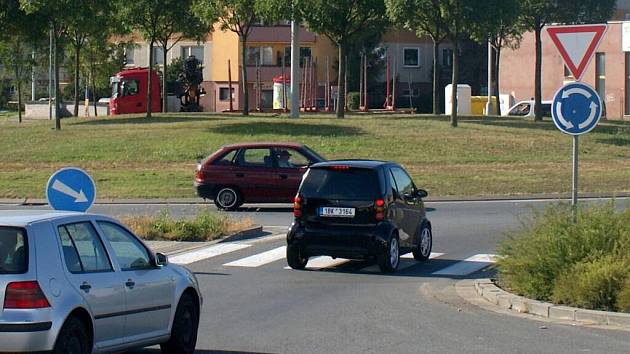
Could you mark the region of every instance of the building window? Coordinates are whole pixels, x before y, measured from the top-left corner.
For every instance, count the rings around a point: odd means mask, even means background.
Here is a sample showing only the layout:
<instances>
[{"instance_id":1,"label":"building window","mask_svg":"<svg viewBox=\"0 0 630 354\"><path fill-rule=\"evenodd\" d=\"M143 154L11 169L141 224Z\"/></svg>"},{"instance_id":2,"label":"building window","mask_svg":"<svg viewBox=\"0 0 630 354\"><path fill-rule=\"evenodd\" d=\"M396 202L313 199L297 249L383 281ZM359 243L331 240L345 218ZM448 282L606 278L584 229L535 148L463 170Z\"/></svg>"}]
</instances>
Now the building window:
<instances>
[{"instance_id":1,"label":"building window","mask_svg":"<svg viewBox=\"0 0 630 354\"><path fill-rule=\"evenodd\" d=\"M164 63L164 55L163 48L161 47L153 47L153 64L156 65L163 65Z\"/></svg>"},{"instance_id":2,"label":"building window","mask_svg":"<svg viewBox=\"0 0 630 354\"><path fill-rule=\"evenodd\" d=\"M310 59L312 55L312 48L308 47L300 47L300 65L301 67L304 63L305 58L309 58ZM284 48L285 64L285 65L289 66L291 62L291 48L292 47L288 46ZM279 66L282 63L278 63Z\"/></svg>"},{"instance_id":3,"label":"building window","mask_svg":"<svg viewBox=\"0 0 630 354\"><path fill-rule=\"evenodd\" d=\"M204 47L202 46L182 46L181 49L181 55L182 59L185 59L191 56L193 56L203 64L204 60Z\"/></svg>"},{"instance_id":4,"label":"building window","mask_svg":"<svg viewBox=\"0 0 630 354\"><path fill-rule=\"evenodd\" d=\"M219 100L222 101L228 101L230 100L229 91L230 93L230 88L226 87L223 87L219 89ZM232 88L231 91L232 95L232 99L234 99L234 88Z\"/></svg>"},{"instance_id":5,"label":"building window","mask_svg":"<svg viewBox=\"0 0 630 354\"><path fill-rule=\"evenodd\" d=\"M404 48L403 51L404 62L404 66L413 67L419 67L420 65L419 58L420 60L420 49L418 48Z\"/></svg>"},{"instance_id":6,"label":"building window","mask_svg":"<svg viewBox=\"0 0 630 354\"><path fill-rule=\"evenodd\" d=\"M135 64L134 59L134 51L133 47L129 46L124 49L124 63L127 65L131 65Z\"/></svg>"},{"instance_id":7,"label":"building window","mask_svg":"<svg viewBox=\"0 0 630 354\"><path fill-rule=\"evenodd\" d=\"M442 50L442 66L446 68L451 68L452 66L453 50L448 48Z\"/></svg>"},{"instance_id":8,"label":"building window","mask_svg":"<svg viewBox=\"0 0 630 354\"><path fill-rule=\"evenodd\" d=\"M605 53L596 53L596 90L603 101L605 100L606 94L605 79L606 81L605 62Z\"/></svg>"},{"instance_id":9,"label":"building window","mask_svg":"<svg viewBox=\"0 0 630 354\"><path fill-rule=\"evenodd\" d=\"M565 64L564 67L564 75L565 81L574 80L575 80L574 76L573 75L569 69Z\"/></svg>"},{"instance_id":10,"label":"building window","mask_svg":"<svg viewBox=\"0 0 630 354\"><path fill-rule=\"evenodd\" d=\"M264 46L262 47L247 47L247 59L246 66L252 66L261 65L266 66L273 65L273 51L272 47L268 46Z\"/></svg>"}]
</instances>

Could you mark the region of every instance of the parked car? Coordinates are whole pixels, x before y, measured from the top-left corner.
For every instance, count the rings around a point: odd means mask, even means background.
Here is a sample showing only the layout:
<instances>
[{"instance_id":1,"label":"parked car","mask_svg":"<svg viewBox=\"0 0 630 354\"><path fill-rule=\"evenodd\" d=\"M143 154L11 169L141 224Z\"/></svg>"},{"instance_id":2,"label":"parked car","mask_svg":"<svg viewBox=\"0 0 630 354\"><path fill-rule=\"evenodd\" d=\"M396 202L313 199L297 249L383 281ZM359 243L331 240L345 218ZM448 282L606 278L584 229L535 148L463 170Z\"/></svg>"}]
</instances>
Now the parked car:
<instances>
[{"instance_id":1,"label":"parked car","mask_svg":"<svg viewBox=\"0 0 630 354\"><path fill-rule=\"evenodd\" d=\"M517 103L508 110L504 115L506 116L535 117L534 106L534 100L528 100L526 101L521 101ZM541 104L542 113L543 117L551 117L552 101L542 101Z\"/></svg>"},{"instance_id":2,"label":"parked car","mask_svg":"<svg viewBox=\"0 0 630 354\"><path fill-rule=\"evenodd\" d=\"M202 297L194 274L182 267L168 263L166 255L152 253L146 245L116 220L103 216L69 212L31 211L0 211L0 352L17 352L50 351L56 354L120 352L132 348L160 344L164 353L193 353L196 343Z\"/></svg>"},{"instance_id":3,"label":"parked car","mask_svg":"<svg viewBox=\"0 0 630 354\"><path fill-rule=\"evenodd\" d=\"M198 164L194 183L198 196L205 199L212 199L220 210L234 210L246 202L255 203L265 202L270 203L291 203L297 191L304 173L309 165L326 160L306 145L294 143L245 143L224 146Z\"/></svg>"},{"instance_id":4,"label":"parked car","mask_svg":"<svg viewBox=\"0 0 630 354\"><path fill-rule=\"evenodd\" d=\"M286 256L289 266L295 269L304 269L310 257L324 255L334 257L353 259L376 259L382 272L393 272L398 268L400 255L411 251L417 261L428 261L432 247L432 226L426 215L423 200L429 194L424 190L418 189L406 171L398 163L363 160L352 161L333 161L314 164L308 169L294 202L294 220L288 232Z\"/></svg>"}]
</instances>

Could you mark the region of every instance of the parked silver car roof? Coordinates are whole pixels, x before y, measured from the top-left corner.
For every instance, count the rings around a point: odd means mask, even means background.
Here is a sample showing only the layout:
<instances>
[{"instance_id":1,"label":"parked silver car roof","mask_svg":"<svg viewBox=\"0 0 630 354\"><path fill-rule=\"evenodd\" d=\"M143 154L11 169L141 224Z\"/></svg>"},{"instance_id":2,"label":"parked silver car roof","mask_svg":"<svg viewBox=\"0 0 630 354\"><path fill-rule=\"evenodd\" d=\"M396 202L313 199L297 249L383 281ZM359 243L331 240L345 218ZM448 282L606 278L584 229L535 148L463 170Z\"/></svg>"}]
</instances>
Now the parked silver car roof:
<instances>
[{"instance_id":1,"label":"parked silver car roof","mask_svg":"<svg viewBox=\"0 0 630 354\"><path fill-rule=\"evenodd\" d=\"M70 216L85 215L84 213L59 211L43 210L4 210L0 212L0 226L5 226L24 227L32 223L47 220L51 220Z\"/></svg>"}]
</instances>

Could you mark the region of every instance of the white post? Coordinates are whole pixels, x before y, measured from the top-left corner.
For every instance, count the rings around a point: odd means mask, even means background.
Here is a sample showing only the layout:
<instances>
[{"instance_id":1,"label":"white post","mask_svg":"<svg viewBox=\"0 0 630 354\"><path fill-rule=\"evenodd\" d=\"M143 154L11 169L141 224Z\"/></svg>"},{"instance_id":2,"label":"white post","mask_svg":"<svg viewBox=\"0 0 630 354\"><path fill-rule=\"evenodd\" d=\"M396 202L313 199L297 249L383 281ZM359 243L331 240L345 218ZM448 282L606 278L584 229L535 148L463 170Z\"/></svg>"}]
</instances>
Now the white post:
<instances>
[{"instance_id":1,"label":"white post","mask_svg":"<svg viewBox=\"0 0 630 354\"><path fill-rule=\"evenodd\" d=\"M49 32L49 62L48 85L48 92L49 114L49 120L53 120L52 102L53 88L52 90L53 72L53 31L52 26Z\"/></svg>"},{"instance_id":2,"label":"white post","mask_svg":"<svg viewBox=\"0 0 630 354\"><path fill-rule=\"evenodd\" d=\"M291 95L291 101L290 118L299 118L299 109L300 99L299 95L300 89L300 58L299 35L299 30L300 26L298 21L293 20L291 23Z\"/></svg>"},{"instance_id":3,"label":"white post","mask_svg":"<svg viewBox=\"0 0 630 354\"><path fill-rule=\"evenodd\" d=\"M31 101L35 101L36 99L36 84L35 61L36 55L35 51L35 47L33 47L32 54L32 60L33 64L31 69Z\"/></svg>"},{"instance_id":4,"label":"white post","mask_svg":"<svg viewBox=\"0 0 630 354\"><path fill-rule=\"evenodd\" d=\"M488 100L486 106L486 116L489 116L493 114L494 110L493 111L492 98L492 60L493 52L491 43L488 40L488 73L487 80L488 90L487 88Z\"/></svg>"}]
</instances>

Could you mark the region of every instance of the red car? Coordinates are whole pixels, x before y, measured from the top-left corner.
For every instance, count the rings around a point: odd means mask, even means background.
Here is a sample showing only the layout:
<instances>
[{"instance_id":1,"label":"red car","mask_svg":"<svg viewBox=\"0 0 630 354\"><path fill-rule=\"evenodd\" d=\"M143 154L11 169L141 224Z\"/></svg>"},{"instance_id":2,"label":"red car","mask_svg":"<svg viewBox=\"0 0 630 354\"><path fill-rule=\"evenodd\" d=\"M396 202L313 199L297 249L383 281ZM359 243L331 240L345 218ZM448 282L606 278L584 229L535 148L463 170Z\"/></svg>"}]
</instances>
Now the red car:
<instances>
[{"instance_id":1,"label":"red car","mask_svg":"<svg viewBox=\"0 0 630 354\"><path fill-rule=\"evenodd\" d=\"M220 210L234 210L246 202L251 203L292 203L307 167L314 163L325 161L325 159L305 145L296 143L245 143L224 146L204 160L198 164L195 180L197 195L205 199L212 199Z\"/></svg>"}]
</instances>

